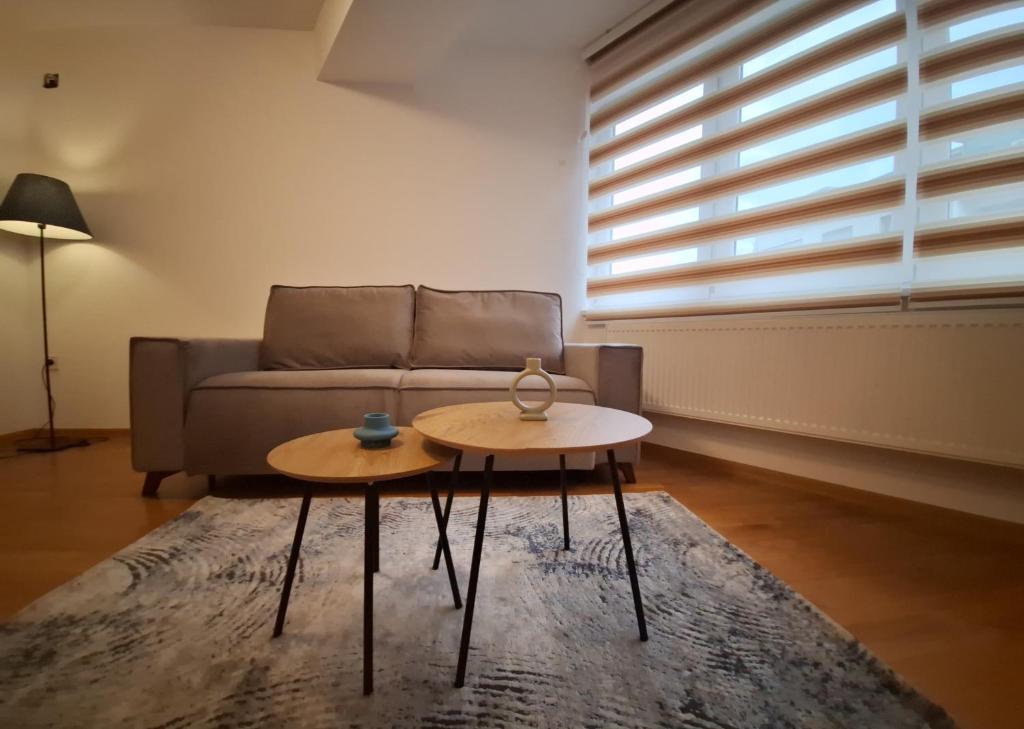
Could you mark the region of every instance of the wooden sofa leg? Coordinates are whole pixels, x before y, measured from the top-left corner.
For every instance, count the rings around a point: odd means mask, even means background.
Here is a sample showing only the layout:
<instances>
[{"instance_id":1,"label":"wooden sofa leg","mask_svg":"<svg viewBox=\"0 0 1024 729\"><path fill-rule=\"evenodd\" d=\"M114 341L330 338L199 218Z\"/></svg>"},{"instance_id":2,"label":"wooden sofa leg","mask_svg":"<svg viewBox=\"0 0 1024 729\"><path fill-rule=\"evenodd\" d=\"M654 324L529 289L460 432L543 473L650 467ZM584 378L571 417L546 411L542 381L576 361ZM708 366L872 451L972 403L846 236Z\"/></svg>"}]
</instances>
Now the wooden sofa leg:
<instances>
[{"instance_id":1,"label":"wooden sofa leg","mask_svg":"<svg viewBox=\"0 0 1024 729\"><path fill-rule=\"evenodd\" d=\"M151 472L147 472L145 478L142 493L143 497L155 497L161 482L167 477L177 473L177 471L155 471Z\"/></svg>"},{"instance_id":2,"label":"wooden sofa leg","mask_svg":"<svg viewBox=\"0 0 1024 729\"><path fill-rule=\"evenodd\" d=\"M622 472L625 483L630 484L636 484L636 478L633 463L623 462L618 464Z\"/></svg>"}]
</instances>

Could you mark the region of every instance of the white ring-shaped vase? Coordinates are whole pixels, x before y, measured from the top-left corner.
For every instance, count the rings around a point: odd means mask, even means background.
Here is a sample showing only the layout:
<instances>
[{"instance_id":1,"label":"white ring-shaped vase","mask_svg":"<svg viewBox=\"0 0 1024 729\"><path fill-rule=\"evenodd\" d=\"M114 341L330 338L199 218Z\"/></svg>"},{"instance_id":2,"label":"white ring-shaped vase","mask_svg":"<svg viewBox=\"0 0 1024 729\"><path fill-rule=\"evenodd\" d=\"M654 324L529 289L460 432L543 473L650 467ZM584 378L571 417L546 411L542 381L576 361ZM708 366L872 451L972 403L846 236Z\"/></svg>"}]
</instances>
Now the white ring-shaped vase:
<instances>
[{"instance_id":1,"label":"white ring-shaped vase","mask_svg":"<svg viewBox=\"0 0 1024 729\"><path fill-rule=\"evenodd\" d=\"M554 404L557 393L557 388L552 376L541 368L541 358L526 358L526 369L517 374L510 386L510 392L513 403L521 412L519 416L521 420L538 421L546 421L548 417L545 411ZM517 388L520 382L528 376L539 376L546 381L549 387L548 398L543 404L528 406L518 397Z\"/></svg>"}]
</instances>

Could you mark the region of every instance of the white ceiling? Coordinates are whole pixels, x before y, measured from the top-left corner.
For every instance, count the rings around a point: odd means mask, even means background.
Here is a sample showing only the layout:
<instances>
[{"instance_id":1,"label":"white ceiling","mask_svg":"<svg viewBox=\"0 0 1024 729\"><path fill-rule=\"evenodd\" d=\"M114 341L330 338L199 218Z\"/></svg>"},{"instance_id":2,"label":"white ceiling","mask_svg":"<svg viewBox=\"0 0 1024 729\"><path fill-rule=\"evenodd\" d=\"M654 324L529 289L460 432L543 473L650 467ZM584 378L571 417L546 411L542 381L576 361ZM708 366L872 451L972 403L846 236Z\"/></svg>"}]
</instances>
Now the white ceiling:
<instances>
[{"instance_id":1,"label":"white ceiling","mask_svg":"<svg viewBox=\"0 0 1024 729\"><path fill-rule=\"evenodd\" d=\"M589 43L647 4L651 0L352 0L318 76L322 80L343 83L407 83L413 81L455 45L514 51L563 51L577 53Z\"/></svg>"},{"instance_id":2,"label":"white ceiling","mask_svg":"<svg viewBox=\"0 0 1024 729\"><path fill-rule=\"evenodd\" d=\"M296 30L312 30L324 0L0 0L0 28L32 30L90 28L117 26L148 26L189 25L243 27Z\"/></svg>"},{"instance_id":3,"label":"white ceiling","mask_svg":"<svg viewBox=\"0 0 1024 729\"><path fill-rule=\"evenodd\" d=\"M577 51L646 4L649 0L473 0L468 26L462 36L463 42L485 47L536 50L566 50ZM440 5L446 4L447 0L430 0Z\"/></svg>"},{"instance_id":4,"label":"white ceiling","mask_svg":"<svg viewBox=\"0 0 1024 729\"><path fill-rule=\"evenodd\" d=\"M510 51L579 53L586 45L653 0L0 0L0 30L82 29L107 27L214 26L315 31L322 61L321 80L343 83L413 83L455 47L471 47Z\"/></svg>"}]
</instances>

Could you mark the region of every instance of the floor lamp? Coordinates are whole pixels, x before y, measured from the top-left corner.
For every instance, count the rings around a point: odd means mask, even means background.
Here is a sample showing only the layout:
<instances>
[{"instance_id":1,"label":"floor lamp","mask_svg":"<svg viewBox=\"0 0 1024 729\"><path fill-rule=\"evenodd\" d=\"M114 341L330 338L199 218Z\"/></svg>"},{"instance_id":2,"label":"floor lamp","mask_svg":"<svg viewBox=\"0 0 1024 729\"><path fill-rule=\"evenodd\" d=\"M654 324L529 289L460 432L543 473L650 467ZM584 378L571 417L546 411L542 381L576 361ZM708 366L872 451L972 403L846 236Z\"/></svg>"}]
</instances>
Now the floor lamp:
<instances>
[{"instance_id":1,"label":"floor lamp","mask_svg":"<svg viewBox=\"0 0 1024 729\"><path fill-rule=\"evenodd\" d=\"M17 443L18 450L41 452L56 451L87 444L86 440L55 436L50 371L53 364L49 352L47 321L44 235L52 239L89 240L92 235L67 184L59 179L31 173L22 173L17 175L0 206L0 229L26 235L38 235L39 240L44 358L44 376L47 398L48 420L48 436L22 440Z\"/></svg>"}]
</instances>

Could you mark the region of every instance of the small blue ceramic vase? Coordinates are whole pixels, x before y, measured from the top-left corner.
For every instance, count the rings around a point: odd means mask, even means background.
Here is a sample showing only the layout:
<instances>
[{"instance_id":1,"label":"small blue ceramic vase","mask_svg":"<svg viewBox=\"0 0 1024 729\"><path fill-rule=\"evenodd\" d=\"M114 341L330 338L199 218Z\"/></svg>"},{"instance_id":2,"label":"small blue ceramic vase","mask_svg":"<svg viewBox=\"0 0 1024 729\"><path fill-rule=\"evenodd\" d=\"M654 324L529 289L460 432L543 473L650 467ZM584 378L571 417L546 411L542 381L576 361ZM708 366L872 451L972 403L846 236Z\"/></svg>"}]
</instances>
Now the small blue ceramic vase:
<instances>
[{"instance_id":1,"label":"small blue ceramic vase","mask_svg":"<svg viewBox=\"0 0 1024 729\"><path fill-rule=\"evenodd\" d=\"M391 425L389 413L366 413L364 417L364 425L354 431L353 436L361 441L362 448L372 449L385 448L389 447L393 438L399 434L398 428Z\"/></svg>"}]
</instances>

